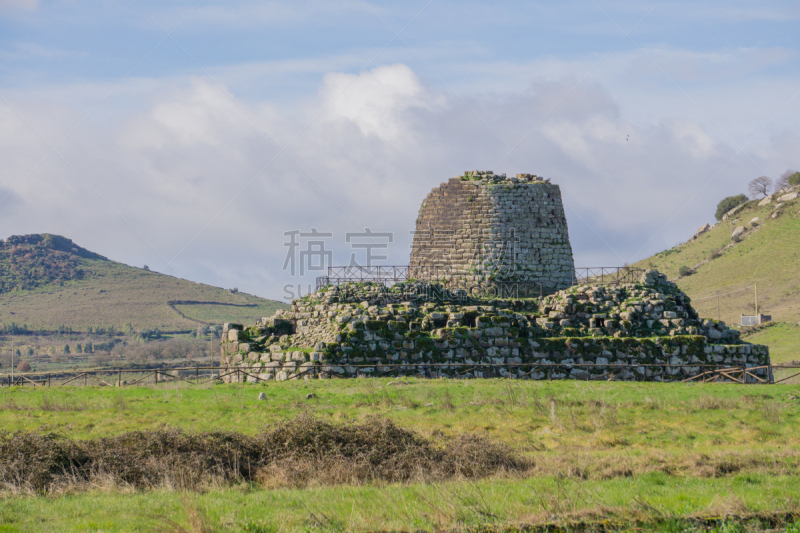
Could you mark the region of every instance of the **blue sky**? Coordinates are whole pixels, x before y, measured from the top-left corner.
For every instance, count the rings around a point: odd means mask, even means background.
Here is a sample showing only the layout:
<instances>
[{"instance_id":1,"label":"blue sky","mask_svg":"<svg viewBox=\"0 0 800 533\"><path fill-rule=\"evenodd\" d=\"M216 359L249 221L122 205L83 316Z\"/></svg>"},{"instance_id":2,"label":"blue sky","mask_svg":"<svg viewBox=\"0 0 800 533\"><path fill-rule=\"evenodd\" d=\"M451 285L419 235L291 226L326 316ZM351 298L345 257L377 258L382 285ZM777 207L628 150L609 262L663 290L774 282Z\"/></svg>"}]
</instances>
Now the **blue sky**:
<instances>
[{"instance_id":1,"label":"blue sky","mask_svg":"<svg viewBox=\"0 0 800 533\"><path fill-rule=\"evenodd\" d=\"M431 188L469 168L542 174L562 186L576 262L580 266L611 266L633 261L688 239L696 228L713 218L714 207L722 197L743 192L749 179L800 167L800 80L797 29L800 7L796 2L417 2L176 2L0 0L0 201L1 238L20 233L57 232L111 258L190 279L277 298L286 297L286 284L313 283L313 274L301 279L284 271L286 231L315 228L335 234L328 242L338 263L351 255L344 233L370 229L395 233L386 262L407 263L410 233L421 200Z\"/></svg>"}]
</instances>

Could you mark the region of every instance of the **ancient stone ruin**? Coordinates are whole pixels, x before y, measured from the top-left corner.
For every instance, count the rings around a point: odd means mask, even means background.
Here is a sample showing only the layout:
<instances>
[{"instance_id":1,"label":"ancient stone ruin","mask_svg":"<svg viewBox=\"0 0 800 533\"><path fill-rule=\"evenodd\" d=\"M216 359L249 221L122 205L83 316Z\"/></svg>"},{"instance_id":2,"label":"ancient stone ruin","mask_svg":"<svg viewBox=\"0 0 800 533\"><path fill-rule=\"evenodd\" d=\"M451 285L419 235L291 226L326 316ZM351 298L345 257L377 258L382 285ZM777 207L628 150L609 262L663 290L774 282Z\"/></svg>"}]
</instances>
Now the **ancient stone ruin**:
<instances>
[{"instance_id":1,"label":"ancient stone ruin","mask_svg":"<svg viewBox=\"0 0 800 533\"><path fill-rule=\"evenodd\" d=\"M681 381L736 366L743 381L771 381L768 347L745 343L722 322L701 319L691 305L690 298L658 271L634 272L637 277L596 278L577 284L559 188L540 178L524 174L511 179L477 171L454 179L433 190L420 209L408 280L390 284L383 282L348 282L323 286L315 293L293 301L290 310L282 310L252 326L225 324L222 345L222 378L227 382L343 377L411 375L445 378L484 378ZM493 289L508 283L523 289L507 296ZM414 276L414 269L429 276ZM541 292L525 288L538 285Z\"/></svg>"},{"instance_id":2,"label":"ancient stone ruin","mask_svg":"<svg viewBox=\"0 0 800 533\"><path fill-rule=\"evenodd\" d=\"M678 381L716 368L745 367L761 379L768 380L768 348L740 342L738 332L717 321L699 319L686 295L654 270L644 274L639 283L615 286L581 285L542 298L502 300L433 299L418 283L398 284L390 288L374 284L333 286L293 302L291 310L279 312L246 329L240 325L226 324L222 349L225 381L262 381L307 378L408 375L449 378L506 377L525 379L549 379Z\"/></svg>"},{"instance_id":3,"label":"ancient stone ruin","mask_svg":"<svg viewBox=\"0 0 800 533\"><path fill-rule=\"evenodd\" d=\"M474 294L485 293L487 288L499 288L510 283L532 296L568 287L573 283L574 263L559 186L531 174L519 174L513 179L489 171L469 171L433 189L423 202L417 219L410 264L412 271L420 272L423 277L433 269L435 275L455 280L457 286L465 288Z\"/></svg>"}]
</instances>

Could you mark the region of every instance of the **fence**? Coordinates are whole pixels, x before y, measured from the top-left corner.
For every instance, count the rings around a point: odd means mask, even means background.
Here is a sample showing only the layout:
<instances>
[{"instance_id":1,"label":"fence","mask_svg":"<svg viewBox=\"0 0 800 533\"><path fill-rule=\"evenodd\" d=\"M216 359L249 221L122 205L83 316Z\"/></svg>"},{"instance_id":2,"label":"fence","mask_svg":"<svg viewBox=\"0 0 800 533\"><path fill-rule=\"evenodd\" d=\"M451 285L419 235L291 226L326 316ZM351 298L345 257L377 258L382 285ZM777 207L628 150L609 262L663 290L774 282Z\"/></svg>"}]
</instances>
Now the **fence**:
<instances>
[{"instance_id":1,"label":"fence","mask_svg":"<svg viewBox=\"0 0 800 533\"><path fill-rule=\"evenodd\" d=\"M644 270L643 269L627 267L585 267L574 269L573 280L573 285L579 284L610 285L635 283L638 282Z\"/></svg>"},{"instance_id":2,"label":"fence","mask_svg":"<svg viewBox=\"0 0 800 533\"><path fill-rule=\"evenodd\" d=\"M560 376L552 377L560 370L583 369L585 375L580 380L633 381L655 381L639 372L631 372L633 378L619 379L623 370L660 369L674 382L761 384L772 384L783 383L800 376L800 365L796 364L749 367L730 367L720 368L716 365L692 364L681 365L661 364L646 364L540 363L398 363L370 365L342 365L355 370L356 377L370 377L391 376L393 372L408 375L409 370L417 372L419 378L441 378L441 370L461 368L452 379L465 379L468 374L485 369L503 368L518 371L511 379L529 379L536 373L543 375L536 380L566 379ZM23 386L43 387L66 386L115 386L154 385L181 382L191 385L199 385L220 382L267 382L263 375L243 368L197 367L167 369L93 369L68 372L33 372L18 374L0 374L0 387ZM289 380L297 380L321 373L337 379L336 373L322 370L327 364L290 375ZM680 379L677 375L684 368L691 368L698 372ZM774 374L789 370L791 375L774 379ZM767 380L755 374L758 370L766 370ZM124 379L125 375L134 378L130 383ZM601 373L593 374L589 371L598 369ZM670 375L670 369L676 371Z\"/></svg>"},{"instance_id":3,"label":"fence","mask_svg":"<svg viewBox=\"0 0 800 533\"><path fill-rule=\"evenodd\" d=\"M370 282L389 286L410 280L439 282L456 286L467 286L474 275L465 273L454 273L450 267L426 265L410 266L406 265L394 266L356 266L328 267L326 276L316 278L316 286L317 290L325 286L356 282ZM585 267L574 269L572 275L572 285L580 284L611 285L625 283L636 283L645 270L628 267ZM507 281L494 281L495 284L535 286L540 294L543 290L541 283L509 280ZM526 294L535 292L527 289Z\"/></svg>"}]
</instances>

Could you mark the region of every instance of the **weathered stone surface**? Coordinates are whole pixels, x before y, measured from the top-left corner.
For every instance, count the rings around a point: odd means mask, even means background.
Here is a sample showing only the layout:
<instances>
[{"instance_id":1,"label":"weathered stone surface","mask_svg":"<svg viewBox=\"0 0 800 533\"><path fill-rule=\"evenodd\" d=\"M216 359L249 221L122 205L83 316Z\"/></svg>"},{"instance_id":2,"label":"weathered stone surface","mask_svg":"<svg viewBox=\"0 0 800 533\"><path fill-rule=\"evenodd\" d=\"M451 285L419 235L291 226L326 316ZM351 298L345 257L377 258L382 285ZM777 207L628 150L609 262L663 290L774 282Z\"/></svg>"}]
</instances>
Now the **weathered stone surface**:
<instances>
[{"instance_id":1,"label":"weathered stone surface","mask_svg":"<svg viewBox=\"0 0 800 533\"><path fill-rule=\"evenodd\" d=\"M697 230L694 236L695 238L705 233L709 230L711 226L710 225L706 223Z\"/></svg>"},{"instance_id":2,"label":"weathered stone surface","mask_svg":"<svg viewBox=\"0 0 800 533\"><path fill-rule=\"evenodd\" d=\"M762 199L758 204L759 208L767 205L771 203L773 199L774 195L769 195Z\"/></svg>"},{"instance_id":3,"label":"weathered stone surface","mask_svg":"<svg viewBox=\"0 0 800 533\"><path fill-rule=\"evenodd\" d=\"M729 218L730 218L747 205L746 201L738 206L737 206L730 210L724 215L723 216L722 220L725 221Z\"/></svg>"},{"instance_id":4,"label":"weathered stone surface","mask_svg":"<svg viewBox=\"0 0 800 533\"><path fill-rule=\"evenodd\" d=\"M740 226L735 228L731 236L731 240L735 241L739 241L742 237L745 232L746 231L744 227Z\"/></svg>"},{"instance_id":5,"label":"weathered stone surface","mask_svg":"<svg viewBox=\"0 0 800 533\"><path fill-rule=\"evenodd\" d=\"M281 311L281 319L289 323L304 320L308 331L279 337L260 335L249 340L254 352L270 354L279 360L258 361L259 371L241 352L223 363L233 382L239 374L236 369L277 380L382 375L418 375L430 377L503 377L525 379L620 379L659 381L681 380L711 368L747 365L761 366L769 363L768 348L740 342L738 332L715 320L700 320L686 295L656 271L645 271L638 283L616 286L580 285L541 298L457 301L420 299L398 303L390 298L391 290L381 285L359 285L352 287L330 287L294 302L290 311ZM332 319L332 311L360 316L368 307L371 317L401 317L419 327L401 331L387 328L387 321L363 319L344 324ZM301 353L290 347L306 347L315 350L306 361L292 360L293 353ZM769 379L768 371L756 370L760 379ZM451 326L439 327L434 323L446 319ZM682 366L668 367L669 361ZM308 316L313 309L318 315Z\"/></svg>"},{"instance_id":6,"label":"weathered stone surface","mask_svg":"<svg viewBox=\"0 0 800 533\"><path fill-rule=\"evenodd\" d=\"M472 292L502 291L510 282L517 282L533 293L535 284L542 284L546 293L566 287L572 283L574 264L559 187L546 180L527 174L520 178L509 178L495 175L488 171L475 171L452 179L431 191L419 211L410 262L413 278L436 278L440 272L454 275L454 285ZM540 294L537 285L535 295Z\"/></svg>"},{"instance_id":7,"label":"weathered stone surface","mask_svg":"<svg viewBox=\"0 0 800 533\"><path fill-rule=\"evenodd\" d=\"M797 199L799 196L800 198L800 192L791 192L793 193L785 194L777 199L781 202L786 202Z\"/></svg>"}]
</instances>

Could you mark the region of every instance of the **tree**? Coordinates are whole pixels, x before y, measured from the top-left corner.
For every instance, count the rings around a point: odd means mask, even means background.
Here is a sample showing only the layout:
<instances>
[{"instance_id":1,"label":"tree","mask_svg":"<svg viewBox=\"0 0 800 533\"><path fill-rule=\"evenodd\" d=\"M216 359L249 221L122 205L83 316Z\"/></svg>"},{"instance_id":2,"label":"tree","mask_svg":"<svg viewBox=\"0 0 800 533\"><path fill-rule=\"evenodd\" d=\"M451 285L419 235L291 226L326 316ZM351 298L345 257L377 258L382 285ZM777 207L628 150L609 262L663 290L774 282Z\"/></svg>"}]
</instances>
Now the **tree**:
<instances>
[{"instance_id":1,"label":"tree","mask_svg":"<svg viewBox=\"0 0 800 533\"><path fill-rule=\"evenodd\" d=\"M83 349L81 343L77 343L76 346L75 351L76 349L76 353L83 353Z\"/></svg>"},{"instance_id":2,"label":"tree","mask_svg":"<svg viewBox=\"0 0 800 533\"><path fill-rule=\"evenodd\" d=\"M68 344L65 344L64 348L63 349L63 353L66 354L71 354L70 349Z\"/></svg>"},{"instance_id":3,"label":"tree","mask_svg":"<svg viewBox=\"0 0 800 533\"><path fill-rule=\"evenodd\" d=\"M143 267L144 270L146 271L150 271L150 270L149 266L145 264Z\"/></svg>"},{"instance_id":4,"label":"tree","mask_svg":"<svg viewBox=\"0 0 800 533\"><path fill-rule=\"evenodd\" d=\"M767 196L772 187L773 182L769 177L765 176L761 176L751 181L748 185L748 190L752 198L756 199L755 198L759 195Z\"/></svg>"},{"instance_id":5,"label":"tree","mask_svg":"<svg viewBox=\"0 0 800 533\"><path fill-rule=\"evenodd\" d=\"M27 361L20 361L17 367L17 371L20 372L27 372L31 371L31 366L29 362Z\"/></svg>"},{"instance_id":6,"label":"tree","mask_svg":"<svg viewBox=\"0 0 800 533\"><path fill-rule=\"evenodd\" d=\"M749 199L743 194L735 196L727 197L720 201L717 207L715 218L720 221L724 215L729 211L747 201Z\"/></svg>"},{"instance_id":7,"label":"tree","mask_svg":"<svg viewBox=\"0 0 800 533\"><path fill-rule=\"evenodd\" d=\"M788 169L781 174L779 179L775 182L774 189L775 194L780 191L789 187L789 177L796 172L790 169Z\"/></svg>"}]
</instances>

